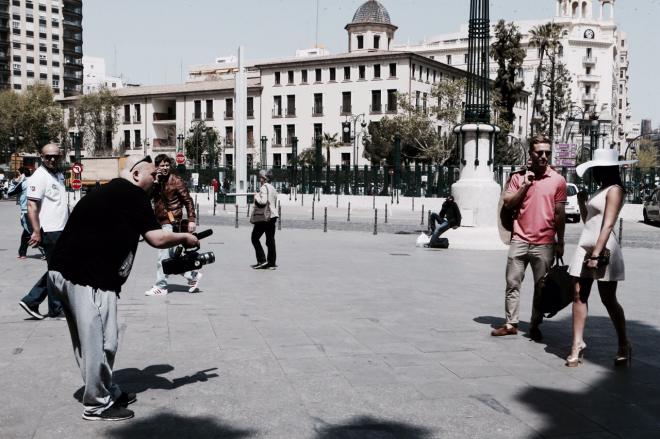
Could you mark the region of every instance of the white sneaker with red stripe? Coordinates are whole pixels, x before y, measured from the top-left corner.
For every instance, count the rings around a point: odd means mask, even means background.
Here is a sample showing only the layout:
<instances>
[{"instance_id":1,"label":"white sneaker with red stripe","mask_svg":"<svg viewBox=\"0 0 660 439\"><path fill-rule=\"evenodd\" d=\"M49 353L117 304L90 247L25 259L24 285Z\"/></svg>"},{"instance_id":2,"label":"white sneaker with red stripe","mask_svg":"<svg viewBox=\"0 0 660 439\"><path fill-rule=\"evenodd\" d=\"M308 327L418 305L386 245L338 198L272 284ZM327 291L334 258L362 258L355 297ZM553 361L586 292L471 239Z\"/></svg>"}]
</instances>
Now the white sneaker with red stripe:
<instances>
[{"instance_id":1,"label":"white sneaker with red stripe","mask_svg":"<svg viewBox=\"0 0 660 439\"><path fill-rule=\"evenodd\" d=\"M164 296L168 294L168 290L165 288L160 288L155 286L150 289L144 292L146 293L143 293L147 296Z\"/></svg>"}]
</instances>

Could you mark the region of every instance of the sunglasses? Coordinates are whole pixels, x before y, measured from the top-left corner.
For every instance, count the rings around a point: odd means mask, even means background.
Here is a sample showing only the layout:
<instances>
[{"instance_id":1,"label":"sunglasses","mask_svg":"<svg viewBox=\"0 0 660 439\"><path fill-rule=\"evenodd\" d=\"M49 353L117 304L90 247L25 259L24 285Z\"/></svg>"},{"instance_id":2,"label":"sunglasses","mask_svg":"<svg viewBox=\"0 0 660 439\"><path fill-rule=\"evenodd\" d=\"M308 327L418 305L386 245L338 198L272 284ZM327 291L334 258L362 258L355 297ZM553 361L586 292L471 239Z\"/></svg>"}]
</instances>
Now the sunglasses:
<instances>
[{"instance_id":1,"label":"sunglasses","mask_svg":"<svg viewBox=\"0 0 660 439\"><path fill-rule=\"evenodd\" d=\"M61 157L62 156L58 154L56 155L43 155L44 160L48 161L53 160L59 160Z\"/></svg>"},{"instance_id":2,"label":"sunglasses","mask_svg":"<svg viewBox=\"0 0 660 439\"><path fill-rule=\"evenodd\" d=\"M130 168L129 173L132 172L135 168L135 167L141 163L152 163L152 157L151 159L150 155L148 155L144 157L144 158L137 162Z\"/></svg>"},{"instance_id":3,"label":"sunglasses","mask_svg":"<svg viewBox=\"0 0 660 439\"><path fill-rule=\"evenodd\" d=\"M534 153L539 156L541 156L545 155L547 157L551 157L552 151L549 151L544 150L540 151L535 151Z\"/></svg>"}]
</instances>

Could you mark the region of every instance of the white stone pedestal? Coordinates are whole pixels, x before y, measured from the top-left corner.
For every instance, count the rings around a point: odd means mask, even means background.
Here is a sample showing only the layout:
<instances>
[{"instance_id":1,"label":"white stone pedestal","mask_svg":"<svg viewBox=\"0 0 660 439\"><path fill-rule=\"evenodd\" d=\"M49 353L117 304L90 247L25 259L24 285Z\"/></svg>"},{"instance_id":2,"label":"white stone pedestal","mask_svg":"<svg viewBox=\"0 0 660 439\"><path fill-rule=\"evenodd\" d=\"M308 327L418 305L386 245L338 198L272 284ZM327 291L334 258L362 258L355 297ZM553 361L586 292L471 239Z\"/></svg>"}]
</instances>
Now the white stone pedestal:
<instances>
[{"instance_id":1,"label":"white stone pedestal","mask_svg":"<svg viewBox=\"0 0 660 439\"><path fill-rule=\"evenodd\" d=\"M471 249L503 249L507 247L501 241L498 229L498 204L501 193L500 186L495 182L492 167L494 148L495 135L500 131L498 127L488 124L471 123L457 126L454 131L459 137L459 155L462 161L461 173L459 181L452 185L452 194L462 212L470 212L472 217L472 224L463 223L463 226L472 226L478 230L470 231L466 229L458 233L462 235L473 235L474 240L469 238Z\"/></svg>"}]
</instances>

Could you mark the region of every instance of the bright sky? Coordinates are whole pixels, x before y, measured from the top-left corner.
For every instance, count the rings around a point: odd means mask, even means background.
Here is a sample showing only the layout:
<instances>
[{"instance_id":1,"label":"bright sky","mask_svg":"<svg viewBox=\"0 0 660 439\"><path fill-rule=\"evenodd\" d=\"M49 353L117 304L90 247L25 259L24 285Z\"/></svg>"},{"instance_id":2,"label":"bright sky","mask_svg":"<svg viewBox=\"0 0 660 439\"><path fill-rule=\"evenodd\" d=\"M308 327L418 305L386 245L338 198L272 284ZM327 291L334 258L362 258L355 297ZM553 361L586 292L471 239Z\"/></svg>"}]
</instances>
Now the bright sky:
<instances>
[{"instance_id":1,"label":"bright sky","mask_svg":"<svg viewBox=\"0 0 660 439\"><path fill-rule=\"evenodd\" d=\"M180 83L182 70L184 80L188 65L212 63L216 57L235 54L239 45L245 46L247 59L259 59L292 56L296 49L313 47L316 41L316 14L317 0L138 0L86 0L83 5L84 51L85 55L105 57L109 74L122 74L136 84ZM660 126L660 88L655 80L660 69L660 59L657 46L660 42L660 0L618 0L615 4L616 23L628 34L630 52L631 102L634 121L651 117L654 127ZM388 10L393 23L399 27L395 39L398 43L415 42L433 35L458 31L461 24L468 20L470 0L381 0ZM341 53L347 50L347 35L344 27L364 0L319 0L318 41L333 53ZM491 5L491 20L503 19L512 20L553 18L555 10L555 0L492 0Z\"/></svg>"}]
</instances>

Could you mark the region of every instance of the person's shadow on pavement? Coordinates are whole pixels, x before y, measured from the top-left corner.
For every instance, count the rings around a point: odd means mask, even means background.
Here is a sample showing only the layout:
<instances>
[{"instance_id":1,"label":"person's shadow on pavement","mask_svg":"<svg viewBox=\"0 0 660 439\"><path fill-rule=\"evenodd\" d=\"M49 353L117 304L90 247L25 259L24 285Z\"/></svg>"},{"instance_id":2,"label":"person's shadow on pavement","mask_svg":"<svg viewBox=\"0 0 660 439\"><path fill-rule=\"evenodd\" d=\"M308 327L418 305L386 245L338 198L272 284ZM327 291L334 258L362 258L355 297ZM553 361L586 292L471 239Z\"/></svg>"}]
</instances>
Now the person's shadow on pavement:
<instances>
[{"instance_id":1,"label":"person's shadow on pavement","mask_svg":"<svg viewBox=\"0 0 660 439\"><path fill-rule=\"evenodd\" d=\"M314 439L364 439L368 438L407 439L427 439L432 437L432 431L426 428L405 423L388 420L382 420L369 416L358 416L350 419L348 422L340 424L329 424L320 419L315 419L316 426L315 427L316 435Z\"/></svg>"},{"instance_id":2,"label":"person's shadow on pavement","mask_svg":"<svg viewBox=\"0 0 660 439\"><path fill-rule=\"evenodd\" d=\"M171 390L188 384L192 384L198 382L204 382L211 378L215 378L219 376L217 373L208 373L218 369L212 368L199 371L191 375L175 378L171 380L160 375L170 372L175 368L167 364L150 365L143 369L131 368L121 369L114 372L113 379L123 390L137 393L141 393L150 389L158 389ZM84 390L84 385L76 391L73 396L81 403Z\"/></svg>"}]
</instances>

